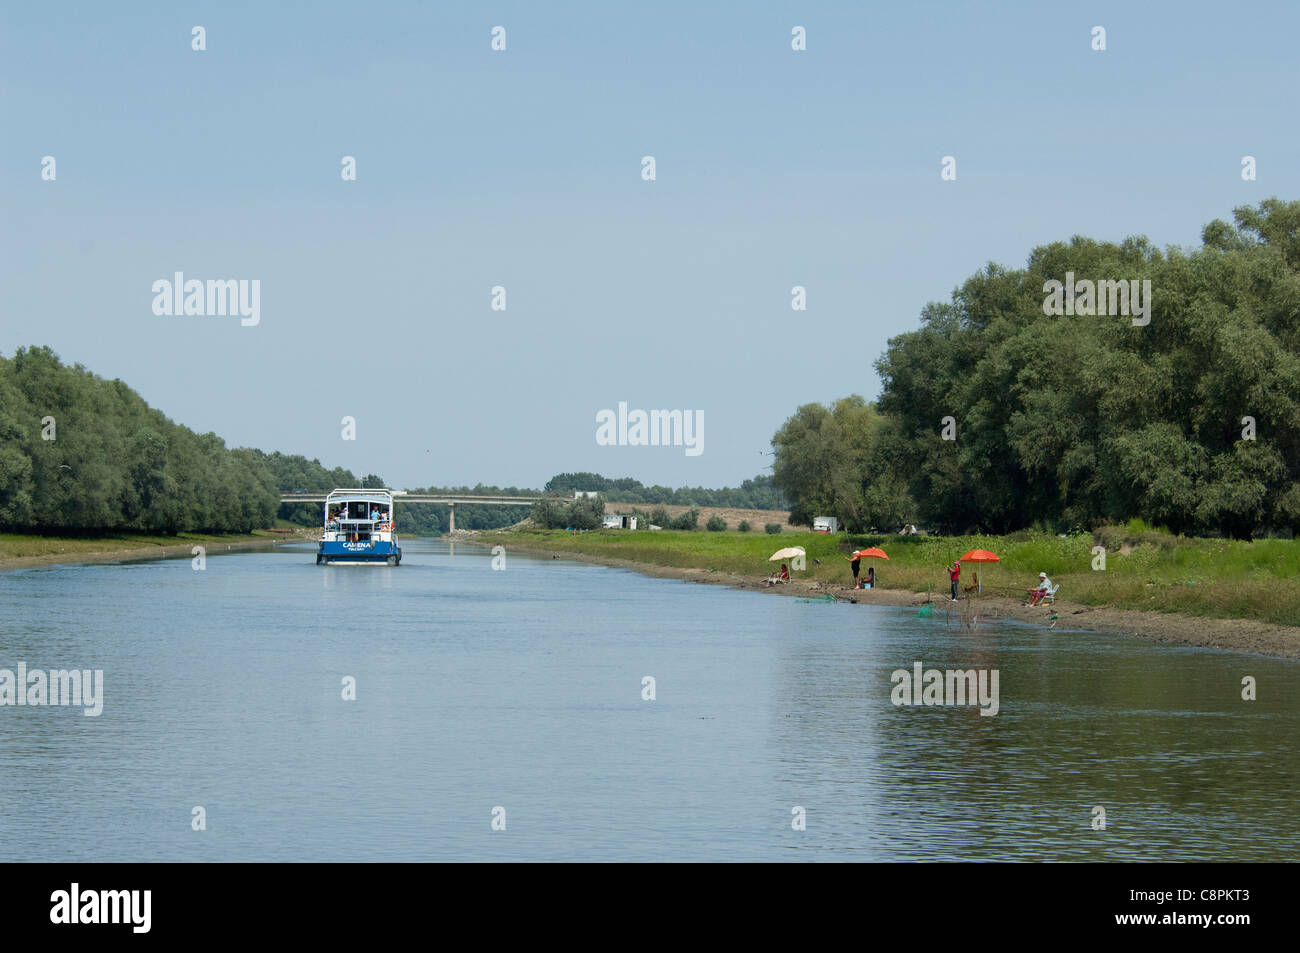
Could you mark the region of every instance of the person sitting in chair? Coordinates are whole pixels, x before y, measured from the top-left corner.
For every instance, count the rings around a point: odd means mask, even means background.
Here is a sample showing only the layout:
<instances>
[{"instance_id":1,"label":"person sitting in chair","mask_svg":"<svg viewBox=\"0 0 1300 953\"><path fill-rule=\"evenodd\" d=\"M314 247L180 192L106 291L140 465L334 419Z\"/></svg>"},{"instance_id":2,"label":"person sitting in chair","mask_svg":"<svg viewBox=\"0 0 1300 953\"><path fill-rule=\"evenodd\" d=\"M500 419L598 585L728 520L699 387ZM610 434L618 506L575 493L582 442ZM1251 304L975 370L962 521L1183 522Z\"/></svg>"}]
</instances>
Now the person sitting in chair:
<instances>
[{"instance_id":1,"label":"person sitting in chair","mask_svg":"<svg viewBox=\"0 0 1300 953\"><path fill-rule=\"evenodd\" d=\"M780 580L783 583L788 583L790 579L787 566L783 563L781 567Z\"/></svg>"},{"instance_id":2,"label":"person sitting in chair","mask_svg":"<svg viewBox=\"0 0 1300 953\"><path fill-rule=\"evenodd\" d=\"M1046 573L1039 573L1039 583L1036 589L1028 590L1029 597L1027 602L1023 605L1030 606L1037 606L1053 587Z\"/></svg>"}]
</instances>

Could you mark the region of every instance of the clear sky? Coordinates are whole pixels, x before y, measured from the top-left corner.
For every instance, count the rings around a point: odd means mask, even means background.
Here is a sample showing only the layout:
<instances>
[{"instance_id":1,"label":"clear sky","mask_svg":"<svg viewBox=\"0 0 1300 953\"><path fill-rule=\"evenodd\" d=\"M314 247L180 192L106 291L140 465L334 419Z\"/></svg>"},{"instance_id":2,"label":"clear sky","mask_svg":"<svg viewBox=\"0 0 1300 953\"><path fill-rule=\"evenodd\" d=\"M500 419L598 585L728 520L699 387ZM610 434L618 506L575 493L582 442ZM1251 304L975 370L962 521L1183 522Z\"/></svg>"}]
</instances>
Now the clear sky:
<instances>
[{"instance_id":1,"label":"clear sky","mask_svg":"<svg viewBox=\"0 0 1300 953\"><path fill-rule=\"evenodd\" d=\"M0 17L0 350L39 343L107 378L120 377L174 420L239 445L301 453L403 486L487 483L537 487L557 471L588 470L672 485L733 485L761 471L772 432L802 403L880 392L873 364L889 337L917 326L919 312L990 261L1021 267L1033 246L1079 234L1110 240L1143 233L1159 246L1197 244L1204 223L1265 197L1300 198L1300 145L1295 106L1300 3L1254 3L543 3L117 3L3 4ZM260 325L244 328L237 317L155 316L152 284L181 270L188 277L260 280ZM598 446L596 412L628 407L703 411L705 448ZM1258 181L1241 180L1242 156L1256 156ZM807 288L807 311L791 310L792 286ZM942 156L957 158L957 180L941 181ZM806 27L807 51L791 50L793 26ZM341 179L342 156L356 157L356 181ZM1106 27L1106 52L1093 52L1091 29ZM489 48L495 25L506 27L506 51ZM356 441L341 439L343 416L356 417ZM495 285L506 287L506 311L490 309ZM656 181L641 179L644 155L656 157ZM192 26L205 27L206 51L192 50ZM41 180L44 156L55 157L56 180Z\"/></svg>"}]
</instances>

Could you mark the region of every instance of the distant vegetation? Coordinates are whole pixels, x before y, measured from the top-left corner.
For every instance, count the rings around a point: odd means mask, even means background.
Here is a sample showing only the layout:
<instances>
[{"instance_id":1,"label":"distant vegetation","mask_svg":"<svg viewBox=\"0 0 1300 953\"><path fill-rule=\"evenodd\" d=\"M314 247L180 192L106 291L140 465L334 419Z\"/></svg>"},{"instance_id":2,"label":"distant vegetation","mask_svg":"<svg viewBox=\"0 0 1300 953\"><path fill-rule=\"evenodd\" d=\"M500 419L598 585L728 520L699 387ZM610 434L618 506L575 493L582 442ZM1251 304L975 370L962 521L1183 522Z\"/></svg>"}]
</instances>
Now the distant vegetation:
<instances>
[{"instance_id":1,"label":"distant vegetation","mask_svg":"<svg viewBox=\"0 0 1300 953\"><path fill-rule=\"evenodd\" d=\"M1089 529L1138 517L1178 533L1243 538L1300 531L1300 203L1272 200L1235 210L1236 228L1218 220L1204 227L1201 248L1161 252L1141 237L1114 244L1077 237L1034 249L1022 270L989 265L954 292L950 303L930 303L921 314L922 328L893 337L876 365L885 385L875 405L856 395L832 403L802 405L775 434L774 484L791 500L791 523L808 526L815 515L836 515L849 531L894 530L911 521L946 533L1007 532L1038 525L1050 530ZM1064 280L1069 272L1079 280L1150 280L1153 305L1148 325L1135 327L1130 317L1044 314L1045 283Z\"/></svg>"},{"instance_id":2,"label":"distant vegetation","mask_svg":"<svg viewBox=\"0 0 1300 953\"><path fill-rule=\"evenodd\" d=\"M120 380L106 381L79 365L65 366L48 347L19 348L12 359L0 357L0 529L49 536L124 534L245 533L273 526L277 518L294 525L320 526L323 511L319 503L279 504L282 492L324 493L339 487L387 488L381 475L361 475L299 455L229 447L215 434L198 434L166 418ZM731 500L744 505L776 506L780 498L766 477L748 481L739 489L683 490L643 486L633 479L609 480L594 474L563 474L548 483L548 492L560 492L569 499L547 502L541 509L542 525L600 528L604 500L574 503L570 487L609 491L617 501ZM462 503L456 505L457 528L481 530L510 526L529 515L524 507ZM450 522L447 505L407 504L396 501L398 529L413 535L439 535ZM473 486L408 488L419 494L537 496L538 490L480 485ZM694 509L666 525L695 529L699 513Z\"/></svg>"},{"instance_id":3,"label":"distant vegetation","mask_svg":"<svg viewBox=\"0 0 1300 953\"><path fill-rule=\"evenodd\" d=\"M544 529L567 529L592 530L601 528L605 505L601 497L584 497L566 501L561 499L544 500L534 505L531 516L534 525Z\"/></svg>"},{"instance_id":4,"label":"distant vegetation","mask_svg":"<svg viewBox=\"0 0 1300 953\"><path fill-rule=\"evenodd\" d=\"M383 487L383 483L378 476L371 474L359 479L351 471L341 468L327 469L317 460L298 455L288 455L277 452L268 454L256 450L252 451L270 472L277 492L298 492L327 493L335 488L368 486ZM279 517L300 526L321 526L323 517L323 509L320 503L304 504L283 504L279 509ZM403 526L400 513L397 517L399 527Z\"/></svg>"},{"instance_id":5,"label":"distant vegetation","mask_svg":"<svg viewBox=\"0 0 1300 953\"><path fill-rule=\"evenodd\" d=\"M528 507L458 503L455 507L457 529L476 530L495 529L512 525L526 518L529 511ZM408 533L424 536L439 536L450 524L449 507L445 505L427 504L403 504L399 502L397 506L398 527ZM479 485L474 486L409 488L412 494L448 495L536 496L536 491L513 487L503 487Z\"/></svg>"},{"instance_id":6,"label":"distant vegetation","mask_svg":"<svg viewBox=\"0 0 1300 953\"><path fill-rule=\"evenodd\" d=\"M745 509L786 510L785 498L774 484L771 476L760 476L746 480L737 488L708 489L701 487L686 487L675 489L657 485L648 487L631 477L614 479L590 472L558 473L544 487L544 492L572 498L574 491L598 491L606 501L613 503L656 504L695 507L712 507Z\"/></svg>"},{"instance_id":7,"label":"distant vegetation","mask_svg":"<svg viewBox=\"0 0 1300 953\"><path fill-rule=\"evenodd\" d=\"M704 506L768 510L783 509L783 497L774 487L770 475L743 481L741 487L724 489L648 487L631 478L612 479L590 472L559 473L545 484L544 492L557 498L536 504L531 515L534 525L543 528L566 528L591 529L600 527L604 503L654 505L650 511L622 506L621 511L638 517L638 529L647 530L651 524L664 529L699 530L700 508ZM602 507L601 514L593 517L572 497L577 493L598 492ZM715 514L705 526L709 531L718 532L727 529L725 521ZM689 507L687 511L673 519L666 509L668 505ZM458 503L457 518L459 527L461 507ZM537 491L515 491L523 494Z\"/></svg>"}]
</instances>

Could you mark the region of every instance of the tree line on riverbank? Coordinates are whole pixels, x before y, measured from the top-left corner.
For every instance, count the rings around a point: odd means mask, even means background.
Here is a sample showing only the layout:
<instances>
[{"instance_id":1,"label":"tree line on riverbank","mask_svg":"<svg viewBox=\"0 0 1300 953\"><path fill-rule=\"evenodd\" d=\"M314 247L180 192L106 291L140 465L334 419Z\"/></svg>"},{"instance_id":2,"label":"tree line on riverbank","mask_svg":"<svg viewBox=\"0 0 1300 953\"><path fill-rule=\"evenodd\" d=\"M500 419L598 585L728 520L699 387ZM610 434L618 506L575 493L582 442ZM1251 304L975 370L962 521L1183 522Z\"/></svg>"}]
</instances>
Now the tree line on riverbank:
<instances>
[{"instance_id":1,"label":"tree line on riverbank","mask_svg":"<svg viewBox=\"0 0 1300 953\"><path fill-rule=\"evenodd\" d=\"M105 381L80 365L65 366L48 347L19 348L11 359L0 357L0 528L10 531L68 535L123 533L174 535L181 533L247 533L272 526L278 516L301 525L320 525L321 504L279 504L282 491L325 492L339 486L384 485L373 473L360 479L344 468L327 469L314 459L246 448L231 449L214 433L199 434L168 419L120 380Z\"/></svg>"},{"instance_id":2,"label":"tree line on riverbank","mask_svg":"<svg viewBox=\"0 0 1300 953\"><path fill-rule=\"evenodd\" d=\"M926 305L919 329L896 336L876 364L884 389L874 404L858 396L800 407L775 433L774 485L791 501L791 522L807 526L815 515L837 515L850 531L893 530L913 521L945 533L1008 532L1036 525L1061 532L1140 518L1178 533L1243 538L1300 531L1300 203L1271 200L1234 210L1235 226L1216 219L1204 228L1200 248L1159 251L1143 237L1112 243L1077 237L1034 249L1022 270L990 264L955 291L950 302ZM1137 317L1089 315L1081 281L1151 281L1149 324ZM1062 315L1051 282L1063 282L1077 296Z\"/></svg>"},{"instance_id":3,"label":"tree line on riverbank","mask_svg":"<svg viewBox=\"0 0 1300 953\"><path fill-rule=\"evenodd\" d=\"M64 365L49 347L19 348L12 358L0 357L0 530L67 535L118 533L173 535L181 533L247 533L273 526L277 518L302 526L321 525L321 504L280 504L282 492L324 493L339 487L387 487L379 474L358 475L342 467L329 468L304 456L246 448L230 449L215 433L199 434L168 419L120 380L104 380L80 365ZM614 498L671 503L684 493L690 499L765 499L777 493L760 478L738 489L677 491L662 487L645 488L635 479L609 480L594 474L559 474L547 484L549 493L562 483L566 496L575 478L586 489L610 489ZM398 527L409 534L436 536L450 523L446 505L406 504L396 502ZM458 528L494 529L513 524L524 515L518 507L461 502L455 510ZM542 495L538 490L483 485L413 488L414 493L466 495ZM582 525L600 524L601 508L591 507Z\"/></svg>"},{"instance_id":4,"label":"tree line on riverbank","mask_svg":"<svg viewBox=\"0 0 1300 953\"><path fill-rule=\"evenodd\" d=\"M601 528L607 503L648 505L655 508L648 512L633 507L629 513L638 517L640 529L648 529L652 524L665 529L698 530L699 508L708 507L760 510L782 510L785 499L767 474L748 479L738 488L709 489L701 487L670 488L658 485L648 487L631 477L613 479L591 472L567 472L555 475L545 486L544 491L555 498L541 501L533 507L530 516L533 525L545 529L570 529L588 530ZM674 518L669 516L665 506L688 506L687 511ZM714 530L725 529L726 525L715 516L708 528Z\"/></svg>"},{"instance_id":5,"label":"tree line on riverbank","mask_svg":"<svg viewBox=\"0 0 1300 953\"><path fill-rule=\"evenodd\" d=\"M787 505L781 490L776 487L770 474L744 480L740 486L715 489L700 487L671 488L660 485L646 486L632 477L611 479L591 472L558 473L544 487L545 493L571 497L575 491L598 492L607 502L616 503L745 509L784 510Z\"/></svg>"},{"instance_id":6,"label":"tree line on riverbank","mask_svg":"<svg viewBox=\"0 0 1300 953\"><path fill-rule=\"evenodd\" d=\"M0 358L0 528L65 533L135 532L170 535L181 532L244 533L272 525L279 505L278 488L256 450L230 449L214 434L198 434L167 419L121 381L100 379L80 365L64 366L48 347L19 348L12 359Z\"/></svg>"}]
</instances>

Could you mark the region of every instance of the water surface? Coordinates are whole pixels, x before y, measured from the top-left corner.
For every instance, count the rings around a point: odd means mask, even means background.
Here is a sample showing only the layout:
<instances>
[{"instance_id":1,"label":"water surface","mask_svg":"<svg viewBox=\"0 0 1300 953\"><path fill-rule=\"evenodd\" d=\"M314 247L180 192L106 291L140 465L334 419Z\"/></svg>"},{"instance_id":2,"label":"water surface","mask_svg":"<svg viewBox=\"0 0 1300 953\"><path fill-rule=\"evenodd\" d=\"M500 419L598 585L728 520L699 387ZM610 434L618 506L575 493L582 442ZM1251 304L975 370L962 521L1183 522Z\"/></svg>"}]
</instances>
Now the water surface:
<instances>
[{"instance_id":1,"label":"water surface","mask_svg":"<svg viewBox=\"0 0 1300 953\"><path fill-rule=\"evenodd\" d=\"M809 602L512 553L498 572L486 548L407 539L401 567L316 567L313 546L209 557L201 573L187 560L42 568L0 574L0 667L104 669L106 699L99 718L72 708L0 707L0 836L11 860L956 860L1300 860L1296 754L1300 720L1297 662L1003 622L968 631L903 609ZM984 718L975 707L895 707L890 673L918 661L927 667L999 670L1000 712ZM1245 675L1258 679L1258 701L1240 699ZM343 677L356 678L356 701L341 700ZM194 806L206 809L207 830L191 830ZM642 700L642 677L655 678L656 700ZM491 830L492 810L505 808L506 831ZM806 830L791 829L796 806L806 811ZM1106 810L1106 830L1091 827L1097 806Z\"/></svg>"}]
</instances>

